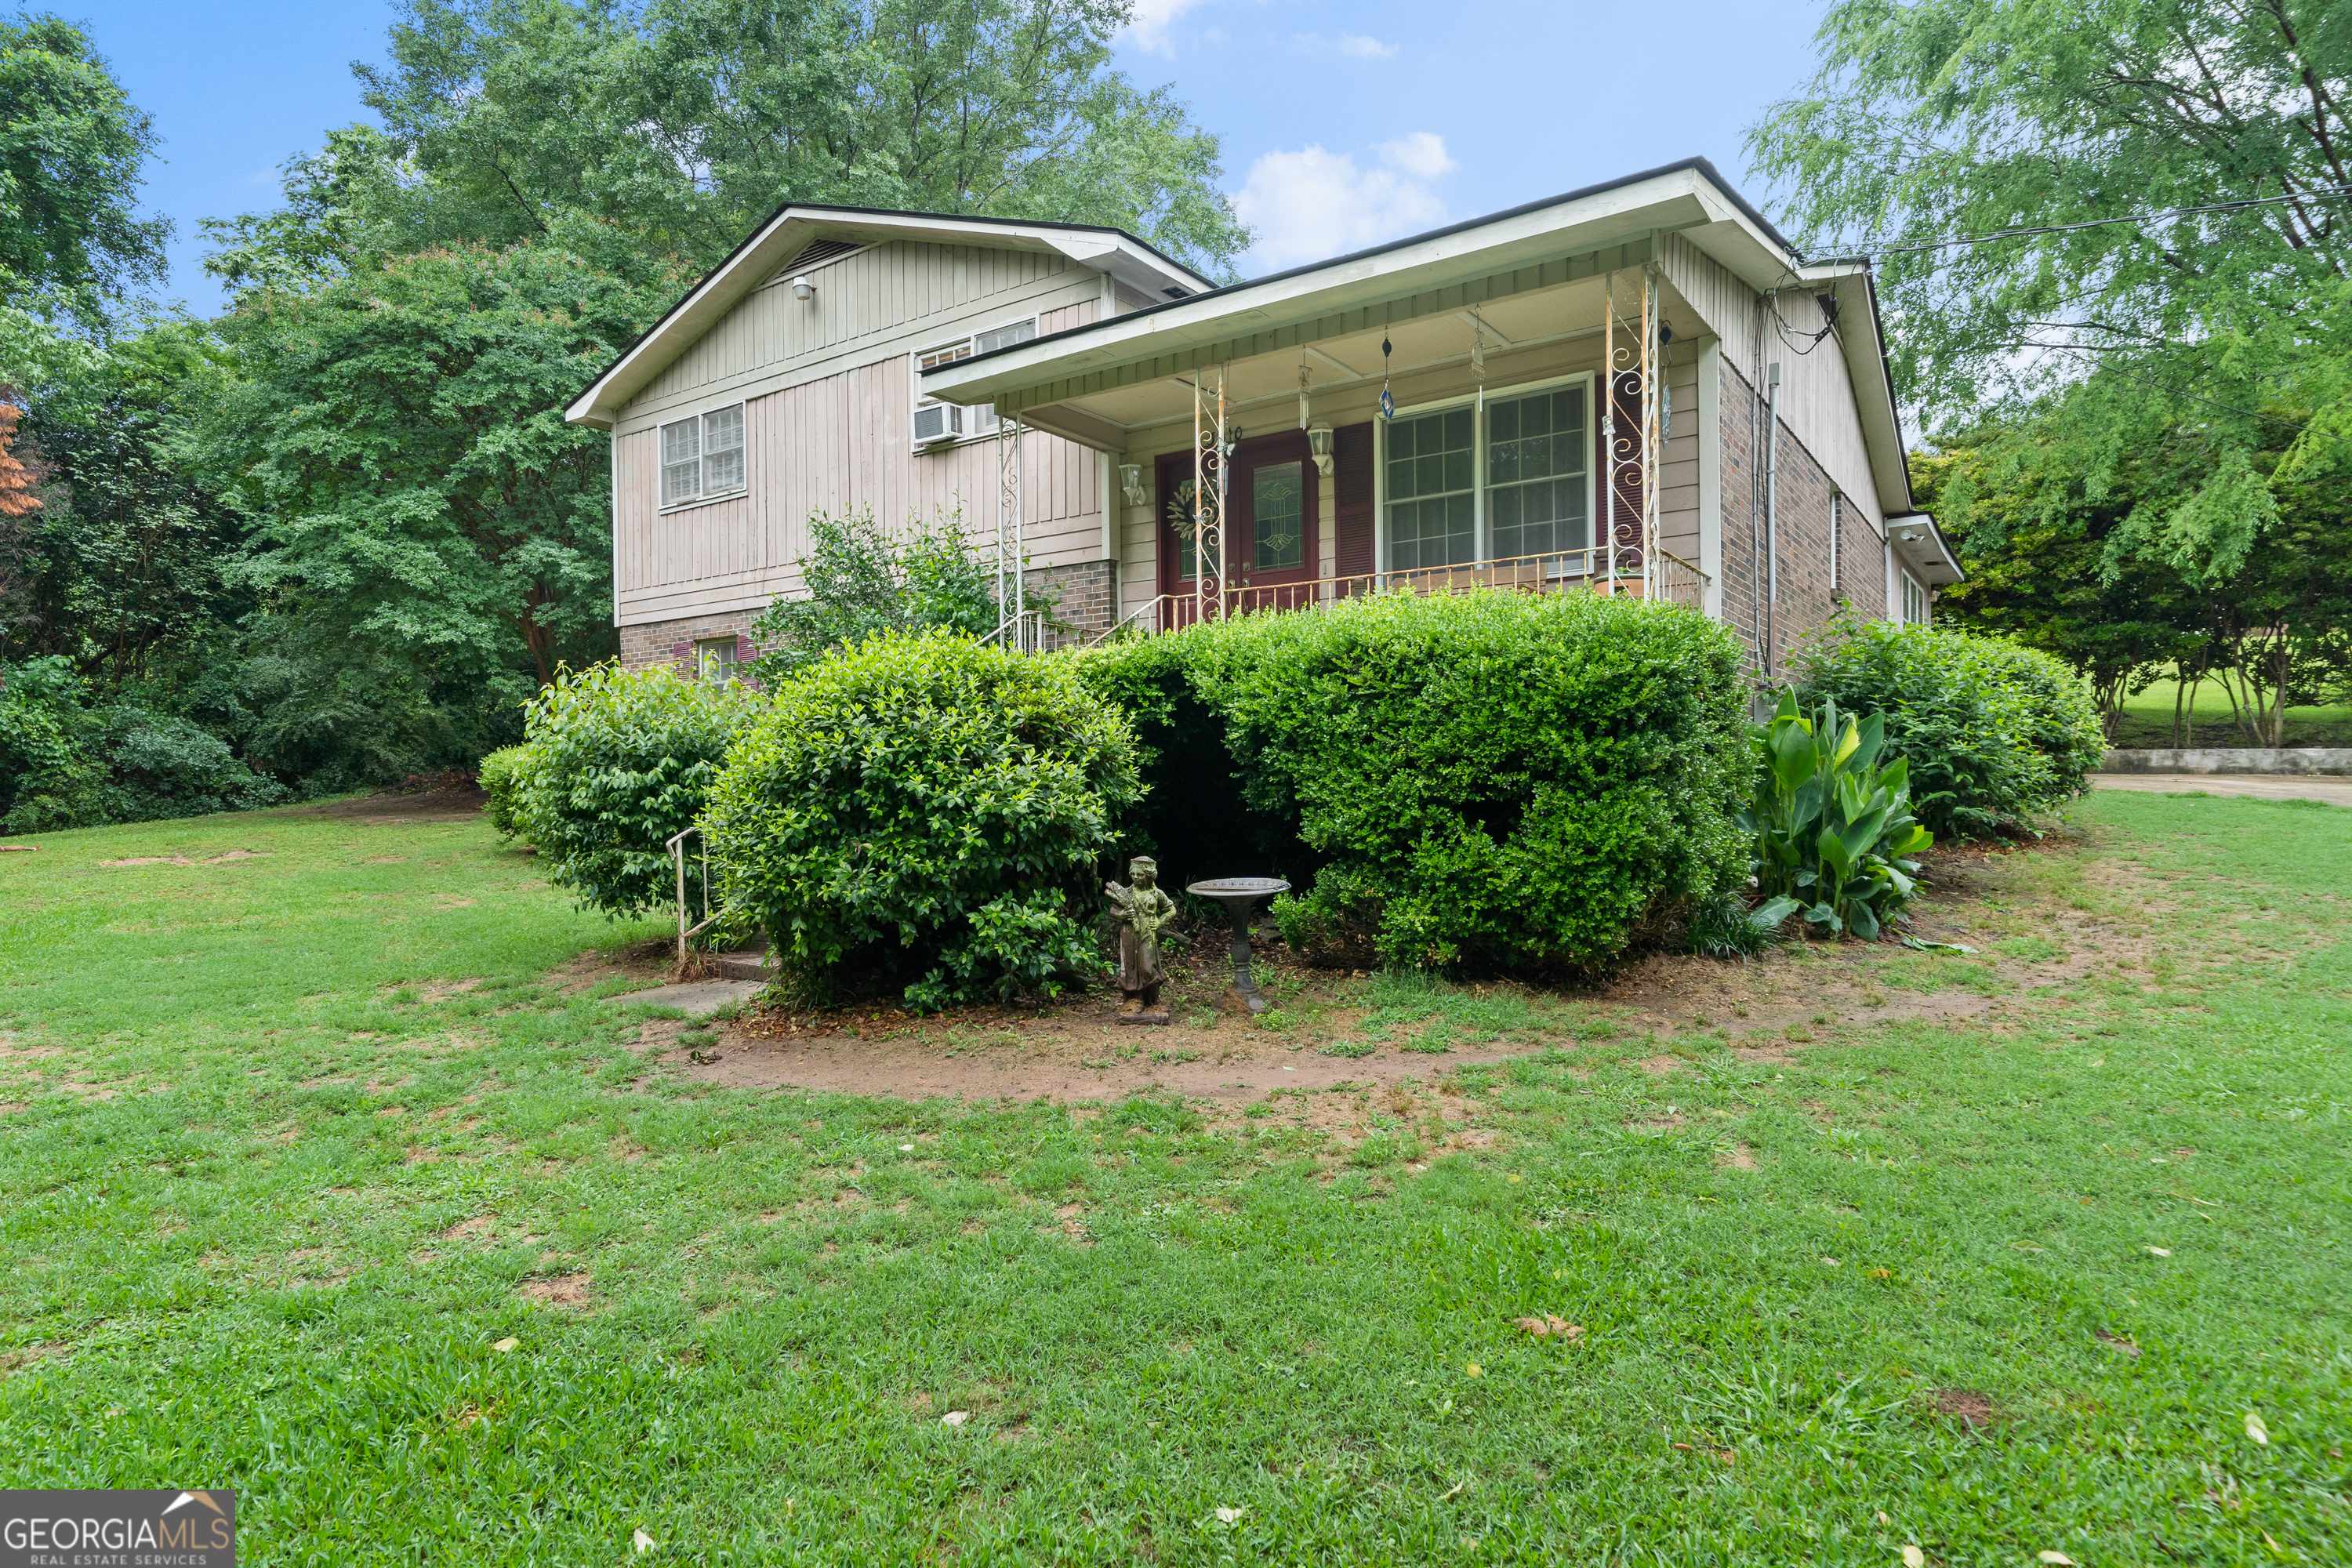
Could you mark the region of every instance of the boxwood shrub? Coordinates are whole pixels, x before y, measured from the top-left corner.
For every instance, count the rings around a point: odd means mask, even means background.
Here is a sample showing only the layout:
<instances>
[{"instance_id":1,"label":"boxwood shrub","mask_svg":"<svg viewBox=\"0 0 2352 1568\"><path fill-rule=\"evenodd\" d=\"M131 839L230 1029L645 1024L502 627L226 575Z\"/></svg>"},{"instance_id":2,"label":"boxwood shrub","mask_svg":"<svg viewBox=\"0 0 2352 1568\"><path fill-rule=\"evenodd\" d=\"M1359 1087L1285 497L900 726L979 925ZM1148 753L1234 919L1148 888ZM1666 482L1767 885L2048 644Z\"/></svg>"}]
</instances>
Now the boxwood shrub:
<instances>
[{"instance_id":1,"label":"boxwood shrub","mask_svg":"<svg viewBox=\"0 0 2352 1568\"><path fill-rule=\"evenodd\" d=\"M898 988L918 1008L1026 992L1047 993L1101 963L1092 923L1118 823L1139 795L1133 733L1120 710L1082 686L1068 660L1016 655L946 630L886 633L820 658L777 691L772 709L731 750L704 816L731 917L763 928L780 967L807 998L832 1000Z\"/></svg>"},{"instance_id":2,"label":"boxwood shrub","mask_svg":"<svg viewBox=\"0 0 2352 1568\"><path fill-rule=\"evenodd\" d=\"M2056 658L2003 638L1954 630L1840 618L1791 663L1797 698L1808 710L1827 699L1847 712L1883 716L1887 755L1908 763L1915 812L1939 838L1982 838L2032 830L2040 819L2084 789L2102 757L2104 742L2095 703L2084 683Z\"/></svg>"},{"instance_id":3,"label":"boxwood shrub","mask_svg":"<svg viewBox=\"0 0 2352 1568\"><path fill-rule=\"evenodd\" d=\"M1297 848L1293 863L1276 866L1302 888L1276 910L1287 939L1316 955L1374 957L1391 966L1544 972L1600 970L1695 902L1716 898L1745 879L1747 846L1735 822L1751 775L1739 647L1725 628L1675 607L1583 594L1534 596L1495 591L1452 596L1377 595L1308 613L1254 616L1078 656L1097 689L1166 693L1170 663L1181 668L1185 698L1213 718L1235 792L1258 822L1287 826ZM1181 730L1182 704L1169 700L1146 718ZM1198 874L1192 865L1169 863L1162 873L1173 886ZM1154 760L1154 793L1166 786L1166 752Z\"/></svg>"},{"instance_id":4,"label":"boxwood shrub","mask_svg":"<svg viewBox=\"0 0 2352 1568\"><path fill-rule=\"evenodd\" d=\"M521 837L539 851L551 880L577 894L583 904L619 918L663 906L676 896L667 840L697 820L730 742L765 709L764 699L742 683L697 681L663 668L630 671L607 662L579 672L564 670L526 707L526 762L520 771L513 811Z\"/></svg>"}]
</instances>

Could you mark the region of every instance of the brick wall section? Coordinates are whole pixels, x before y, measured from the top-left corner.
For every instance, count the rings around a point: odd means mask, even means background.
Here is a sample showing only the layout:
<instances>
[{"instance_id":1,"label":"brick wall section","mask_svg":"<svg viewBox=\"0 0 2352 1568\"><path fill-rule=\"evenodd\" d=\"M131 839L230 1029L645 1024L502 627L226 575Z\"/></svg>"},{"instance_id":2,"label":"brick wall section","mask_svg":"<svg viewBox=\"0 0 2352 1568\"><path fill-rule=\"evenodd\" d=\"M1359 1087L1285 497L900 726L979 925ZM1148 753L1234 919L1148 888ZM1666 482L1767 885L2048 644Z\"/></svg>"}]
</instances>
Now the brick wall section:
<instances>
[{"instance_id":1,"label":"brick wall section","mask_svg":"<svg viewBox=\"0 0 2352 1568\"><path fill-rule=\"evenodd\" d=\"M1720 500L1722 510L1722 619L1740 637L1753 658L1759 645L1760 594L1755 566L1761 558L1754 539L1755 488L1759 481L1753 449L1758 405L1754 389L1726 358L1720 363Z\"/></svg>"},{"instance_id":2,"label":"brick wall section","mask_svg":"<svg viewBox=\"0 0 2352 1568\"><path fill-rule=\"evenodd\" d=\"M734 611L667 621L623 626L619 629L622 664L631 669L674 662L682 673L692 671L691 658L677 658L674 651L679 644L690 645L697 640L730 636L748 640L756 612Z\"/></svg>"},{"instance_id":3,"label":"brick wall section","mask_svg":"<svg viewBox=\"0 0 2352 1568\"><path fill-rule=\"evenodd\" d=\"M1827 622L1837 608L1831 575L1831 512L1834 487L1825 471L1785 426L1781 429L1777 456L1776 521L1778 533L1776 611L1771 617L1775 652L1772 673L1777 677L1786 670L1788 656L1811 633Z\"/></svg>"},{"instance_id":4,"label":"brick wall section","mask_svg":"<svg viewBox=\"0 0 2352 1568\"><path fill-rule=\"evenodd\" d=\"M1066 629L1048 628L1048 646L1086 642L1111 626L1116 615L1117 593L1114 563L1104 561L1029 570L1025 584L1030 594L1050 593L1055 596L1055 616ZM732 635L748 642L758 612L747 610L621 626L621 661L627 668L675 662L682 671L692 669L691 659L676 658L677 647L708 638Z\"/></svg>"},{"instance_id":5,"label":"brick wall section","mask_svg":"<svg viewBox=\"0 0 2352 1568\"><path fill-rule=\"evenodd\" d=\"M1886 618L1890 613L1886 594L1887 567L1885 544L1865 520L1849 508L1841 532L1837 591L1857 614L1867 619Z\"/></svg>"},{"instance_id":6,"label":"brick wall section","mask_svg":"<svg viewBox=\"0 0 2352 1568\"><path fill-rule=\"evenodd\" d=\"M1054 596L1054 618L1060 626L1047 628L1048 646L1087 643L1113 625L1118 616L1118 593L1115 562L1105 560L1045 568L1032 568L1025 575L1025 588L1030 594L1049 593Z\"/></svg>"},{"instance_id":7,"label":"brick wall section","mask_svg":"<svg viewBox=\"0 0 2352 1568\"><path fill-rule=\"evenodd\" d=\"M1761 410L1755 389L1727 362L1721 366L1723 555L1723 616L1753 651L1759 649L1768 598L1772 605L1772 674L1784 671L1790 652L1834 614L1841 594L1865 617L1886 615L1884 546L1864 518L1849 507L1841 525L1837 582L1831 579L1832 479L1784 423L1780 427L1774 513L1777 526L1777 593L1771 586L1772 564L1755 535L1754 521L1760 513L1761 455L1753 449Z\"/></svg>"}]
</instances>

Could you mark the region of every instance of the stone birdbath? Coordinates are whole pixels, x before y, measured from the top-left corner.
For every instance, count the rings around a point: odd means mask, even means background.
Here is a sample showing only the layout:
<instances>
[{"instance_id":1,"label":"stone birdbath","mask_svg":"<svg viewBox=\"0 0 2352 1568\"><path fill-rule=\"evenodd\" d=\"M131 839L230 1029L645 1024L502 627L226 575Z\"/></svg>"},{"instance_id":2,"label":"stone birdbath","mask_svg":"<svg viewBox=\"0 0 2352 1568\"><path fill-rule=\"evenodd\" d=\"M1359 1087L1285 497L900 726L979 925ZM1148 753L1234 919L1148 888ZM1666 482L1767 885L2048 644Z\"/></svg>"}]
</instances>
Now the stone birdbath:
<instances>
[{"instance_id":1,"label":"stone birdbath","mask_svg":"<svg viewBox=\"0 0 2352 1568\"><path fill-rule=\"evenodd\" d=\"M1264 1014L1271 1005L1259 991L1253 976L1249 921L1253 907L1291 889L1286 879L1263 877L1225 877L1192 883L1185 889L1188 894L1225 905L1232 922L1231 950L1234 970L1232 994L1251 1015Z\"/></svg>"}]
</instances>

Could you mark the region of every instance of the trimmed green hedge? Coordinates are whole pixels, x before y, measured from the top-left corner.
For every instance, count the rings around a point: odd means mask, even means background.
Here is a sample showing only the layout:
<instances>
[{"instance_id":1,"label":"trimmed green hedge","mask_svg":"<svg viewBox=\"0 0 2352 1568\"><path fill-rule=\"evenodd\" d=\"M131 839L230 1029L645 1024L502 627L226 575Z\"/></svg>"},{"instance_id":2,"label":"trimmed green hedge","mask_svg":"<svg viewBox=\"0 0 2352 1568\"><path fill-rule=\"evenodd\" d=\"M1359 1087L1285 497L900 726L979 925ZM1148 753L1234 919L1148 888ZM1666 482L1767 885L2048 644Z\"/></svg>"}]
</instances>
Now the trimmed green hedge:
<instances>
[{"instance_id":1,"label":"trimmed green hedge","mask_svg":"<svg viewBox=\"0 0 2352 1568\"><path fill-rule=\"evenodd\" d=\"M1092 922L1100 906L1099 879L1121 817L1139 795L1133 732L1119 710L1082 687L1068 661L1024 656L940 630L881 635L819 659L777 690L772 709L730 751L704 816L731 917L767 931L781 968L805 996L830 999L897 988L915 1006L1055 990L1067 978L1102 967Z\"/></svg>"},{"instance_id":2,"label":"trimmed green hedge","mask_svg":"<svg viewBox=\"0 0 2352 1568\"><path fill-rule=\"evenodd\" d=\"M1087 684L1134 709L1153 756L1147 775L1158 798L1175 771L1171 756L1221 750L1233 795L1245 810L1234 832L1286 835L1289 858L1250 868L1281 871L1302 887L1276 910L1288 939L1310 953L1338 958L1368 953L1392 966L1549 972L1601 970L1692 905L1740 884L1748 862L1736 817L1752 782L1740 651L1730 633L1685 609L1586 594L1533 596L1497 591L1451 596L1377 595L1308 613L1251 616L1076 656ZM1213 841L1162 846L1171 887L1201 874L1183 856L1216 857Z\"/></svg>"},{"instance_id":3,"label":"trimmed green hedge","mask_svg":"<svg viewBox=\"0 0 2352 1568\"><path fill-rule=\"evenodd\" d=\"M664 906L676 897L667 839L696 822L730 745L766 707L759 693L738 682L700 682L662 668L630 671L607 662L579 672L564 670L526 707L526 760L520 772L513 814L522 837L540 852L551 881L576 893L584 904L620 918Z\"/></svg>"},{"instance_id":4,"label":"trimmed green hedge","mask_svg":"<svg viewBox=\"0 0 2352 1568\"><path fill-rule=\"evenodd\" d=\"M1844 711L1883 716L1887 756L1907 762L1915 811L1938 838L1980 838L2032 830L2042 817L2082 791L2102 758L2105 743L2095 703L2082 679L2057 659L1998 637L1842 617L1793 660L1794 690L1808 710L1828 699Z\"/></svg>"}]
</instances>

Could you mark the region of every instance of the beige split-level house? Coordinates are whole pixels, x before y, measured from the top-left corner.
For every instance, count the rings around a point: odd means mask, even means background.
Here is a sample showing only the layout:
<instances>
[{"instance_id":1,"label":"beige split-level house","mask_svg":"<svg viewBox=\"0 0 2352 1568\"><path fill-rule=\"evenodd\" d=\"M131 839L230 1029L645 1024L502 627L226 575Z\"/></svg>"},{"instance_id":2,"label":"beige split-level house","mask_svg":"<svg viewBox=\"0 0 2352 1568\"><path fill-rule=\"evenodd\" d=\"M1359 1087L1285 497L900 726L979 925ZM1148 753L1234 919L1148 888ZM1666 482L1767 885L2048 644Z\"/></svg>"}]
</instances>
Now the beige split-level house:
<instances>
[{"instance_id":1,"label":"beige split-level house","mask_svg":"<svg viewBox=\"0 0 2352 1568\"><path fill-rule=\"evenodd\" d=\"M1866 616L1921 621L1958 569L1931 519L1915 509L1867 263L1805 261L1705 160L1689 160L1256 280L1220 287L1118 229L795 205L781 209L581 395L566 416L612 432L615 616L625 660L725 671L748 652L751 623L772 600L798 593L810 515L869 508L885 521L943 510L1029 570L1003 577L1008 638L1067 642L1247 610L1300 608L1381 586L1591 587L1679 599L1734 626L1766 676L1842 602Z\"/></svg>"}]
</instances>

